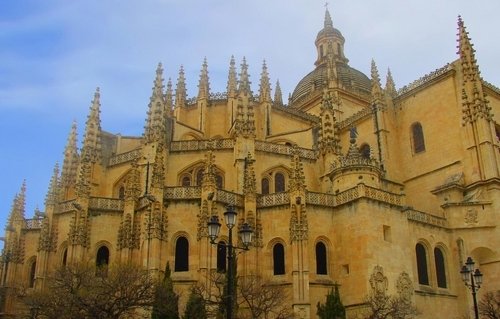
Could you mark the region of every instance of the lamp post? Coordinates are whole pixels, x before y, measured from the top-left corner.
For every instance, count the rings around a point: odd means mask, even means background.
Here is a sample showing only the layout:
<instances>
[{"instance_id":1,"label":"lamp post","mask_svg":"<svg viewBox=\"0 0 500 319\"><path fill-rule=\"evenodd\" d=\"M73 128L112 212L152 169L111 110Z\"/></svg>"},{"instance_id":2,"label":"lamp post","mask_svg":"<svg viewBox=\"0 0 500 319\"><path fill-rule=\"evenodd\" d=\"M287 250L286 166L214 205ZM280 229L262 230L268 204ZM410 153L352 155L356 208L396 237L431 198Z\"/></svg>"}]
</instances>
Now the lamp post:
<instances>
[{"instance_id":1,"label":"lamp post","mask_svg":"<svg viewBox=\"0 0 500 319\"><path fill-rule=\"evenodd\" d=\"M227 206L226 210L224 213L224 220L229 232L228 243L218 243L223 245L226 247L228 264L227 281L226 312L226 319L232 319L233 305L235 299L234 284L234 276L233 269L235 269L235 261L236 258L235 249L249 250L249 245L252 241L253 231L250 225L245 222L240 228L238 232L244 247L233 246L232 230L236 223L237 212L235 211L233 206ZM221 226L218 216L213 215L207 223L208 229L208 234L211 244L217 244L216 240L219 234Z\"/></svg>"},{"instance_id":2,"label":"lamp post","mask_svg":"<svg viewBox=\"0 0 500 319\"><path fill-rule=\"evenodd\" d=\"M468 257L466 263L462 267L461 271L462 279L467 287L471 289L472 293L473 300L474 306L475 319L479 319L478 308L476 296L476 293L479 289L482 283L483 275L478 268L474 269L474 265L475 263L471 257Z\"/></svg>"}]
</instances>

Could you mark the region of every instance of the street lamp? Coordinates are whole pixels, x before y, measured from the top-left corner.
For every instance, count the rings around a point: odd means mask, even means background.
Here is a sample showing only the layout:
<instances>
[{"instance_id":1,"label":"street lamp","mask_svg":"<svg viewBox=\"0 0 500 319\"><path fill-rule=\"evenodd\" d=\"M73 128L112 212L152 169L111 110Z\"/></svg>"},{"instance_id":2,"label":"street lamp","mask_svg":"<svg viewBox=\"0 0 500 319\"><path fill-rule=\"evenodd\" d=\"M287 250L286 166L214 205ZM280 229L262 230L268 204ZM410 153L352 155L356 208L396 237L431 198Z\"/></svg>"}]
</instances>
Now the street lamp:
<instances>
[{"instance_id":1,"label":"street lamp","mask_svg":"<svg viewBox=\"0 0 500 319\"><path fill-rule=\"evenodd\" d=\"M479 289L482 283L483 279L483 275L478 268L474 269L474 262L471 257L468 257L466 263L462 267L460 272L462 276L462 280L464 281L465 285L471 289L473 298L474 307L475 319L479 319L478 308L476 296L476 293Z\"/></svg>"},{"instance_id":2,"label":"street lamp","mask_svg":"<svg viewBox=\"0 0 500 319\"><path fill-rule=\"evenodd\" d=\"M236 256L235 251L236 249L249 250L249 246L252 240L253 231L250 225L245 222L238 231L244 247L233 246L232 237L232 230L236 223L237 212L235 211L233 206L227 206L226 210L224 213L224 220L229 232L228 243L221 242L217 243L226 247L228 264L227 281L226 312L226 319L232 319L233 303L235 299L233 267L236 265L235 260ZM213 215L207 223L208 229L208 234L211 244L217 244L215 241L219 235L221 224L217 215Z\"/></svg>"}]
</instances>

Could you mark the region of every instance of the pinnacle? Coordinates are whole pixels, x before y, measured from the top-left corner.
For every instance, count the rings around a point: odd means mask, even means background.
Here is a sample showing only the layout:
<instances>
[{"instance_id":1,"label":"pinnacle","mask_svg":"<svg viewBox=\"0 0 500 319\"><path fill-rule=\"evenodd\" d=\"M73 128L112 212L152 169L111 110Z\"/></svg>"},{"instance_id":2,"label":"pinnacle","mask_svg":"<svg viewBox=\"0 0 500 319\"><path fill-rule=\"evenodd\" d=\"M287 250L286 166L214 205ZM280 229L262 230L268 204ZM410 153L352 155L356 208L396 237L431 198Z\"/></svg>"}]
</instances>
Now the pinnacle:
<instances>
[{"instance_id":1,"label":"pinnacle","mask_svg":"<svg viewBox=\"0 0 500 319\"><path fill-rule=\"evenodd\" d=\"M198 99L203 98L208 98L209 94L209 86L208 69L207 58L205 57L202 65L202 69L200 75L199 85L198 86L199 90L198 95Z\"/></svg>"},{"instance_id":2,"label":"pinnacle","mask_svg":"<svg viewBox=\"0 0 500 319\"><path fill-rule=\"evenodd\" d=\"M331 16L327 7L325 11L324 28L331 27L333 27L333 24Z\"/></svg>"},{"instance_id":3,"label":"pinnacle","mask_svg":"<svg viewBox=\"0 0 500 319\"><path fill-rule=\"evenodd\" d=\"M180 67L179 74L176 87L175 98L175 107L181 107L185 106L186 99L187 95L185 79L184 74L184 69L182 64Z\"/></svg>"},{"instance_id":4,"label":"pinnacle","mask_svg":"<svg viewBox=\"0 0 500 319\"><path fill-rule=\"evenodd\" d=\"M246 62L246 58L244 57L241 65L241 69L239 87L238 89L239 93L251 94L251 90L248 72L248 66Z\"/></svg>"},{"instance_id":5,"label":"pinnacle","mask_svg":"<svg viewBox=\"0 0 500 319\"><path fill-rule=\"evenodd\" d=\"M387 73L385 89L389 96L394 97L397 95L397 92L394 80L393 79L390 69L388 67L388 71Z\"/></svg>"},{"instance_id":6,"label":"pinnacle","mask_svg":"<svg viewBox=\"0 0 500 319\"><path fill-rule=\"evenodd\" d=\"M152 100L156 98L158 98L162 99L163 95L163 71L162 64L163 63L159 62L156 71L156 77L154 82L153 93L151 99Z\"/></svg>"},{"instance_id":7,"label":"pinnacle","mask_svg":"<svg viewBox=\"0 0 500 319\"><path fill-rule=\"evenodd\" d=\"M277 105L283 105L282 94L282 93L281 89L280 84L278 79L276 83L275 90L274 103Z\"/></svg>"},{"instance_id":8,"label":"pinnacle","mask_svg":"<svg viewBox=\"0 0 500 319\"><path fill-rule=\"evenodd\" d=\"M270 81L265 60L263 62L261 77L260 84L260 94L259 98L260 102L270 102L271 100L271 92Z\"/></svg>"},{"instance_id":9,"label":"pinnacle","mask_svg":"<svg viewBox=\"0 0 500 319\"><path fill-rule=\"evenodd\" d=\"M229 70L227 87L227 91L228 97L233 97L236 95L237 89L237 81L235 64L235 60L233 54L231 57Z\"/></svg>"}]
</instances>

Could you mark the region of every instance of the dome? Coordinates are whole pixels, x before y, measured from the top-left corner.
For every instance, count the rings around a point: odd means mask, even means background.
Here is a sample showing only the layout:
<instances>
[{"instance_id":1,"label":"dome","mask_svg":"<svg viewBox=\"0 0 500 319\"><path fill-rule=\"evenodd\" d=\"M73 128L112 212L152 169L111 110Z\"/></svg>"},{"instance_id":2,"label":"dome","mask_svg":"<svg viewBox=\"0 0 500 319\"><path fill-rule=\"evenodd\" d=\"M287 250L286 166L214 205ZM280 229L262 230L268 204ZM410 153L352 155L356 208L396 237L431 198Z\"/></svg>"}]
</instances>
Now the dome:
<instances>
[{"instance_id":1,"label":"dome","mask_svg":"<svg viewBox=\"0 0 500 319\"><path fill-rule=\"evenodd\" d=\"M343 63L337 63L336 67L339 84L348 91L360 95L369 95L371 91L371 80L363 73ZM313 91L322 89L327 86L327 64L321 64L299 81L292 94L291 99L291 106L307 96Z\"/></svg>"}]
</instances>

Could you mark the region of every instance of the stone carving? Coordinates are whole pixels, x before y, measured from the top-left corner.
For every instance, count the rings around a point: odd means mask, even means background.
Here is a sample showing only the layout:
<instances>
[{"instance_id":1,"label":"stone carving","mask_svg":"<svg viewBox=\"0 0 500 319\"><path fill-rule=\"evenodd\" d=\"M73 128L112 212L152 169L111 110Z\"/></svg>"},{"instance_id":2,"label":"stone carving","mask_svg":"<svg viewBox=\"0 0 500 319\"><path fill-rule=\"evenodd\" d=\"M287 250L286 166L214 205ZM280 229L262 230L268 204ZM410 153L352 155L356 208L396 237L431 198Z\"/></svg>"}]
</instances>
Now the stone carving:
<instances>
[{"instance_id":1,"label":"stone carving","mask_svg":"<svg viewBox=\"0 0 500 319\"><path fill-rule=\"evenodd\" d=\"M165 176L164 159L164 147L162 143L158 143L156 151L155 160L154 164L153 165L152 176L151 187L154 188L159 189L163 189Z\"/></svg>"},{"instance_id":2,"label":"stone carving","mask_svg":"<svg viewBox=\"0 0 500 319\"><path fill-rule=\"evenodd\" d=\"M297 191L304 192L306 187L305 184L305 180L302 163L301 163L298 151L297 146L294 146L294 154L292 158L291 165L292 169L290 178L289 179L289 188L290 192Z\"/></svg>"},{"instance_id":3,"label":"stone carving","mask_svg":"<svg viewBox=\"0 0 500 319\"><path fill-rule=\"evenodd\" d=\"M72 218L70 222L70 229L68 235L68 240L71 245L80 245L88 249L90 242L90 221L87 217L82 214L81 215L75 214Z\"/></svg>"},{"instance_id":4,"label":"stone carving","mask_svg":"<svg viewBox=\"0 0 500 319\"><path fill-rule=\"evenodd\" d=\"M209 217L208 206L208 202L207 200L203 200L202 205L200 209L200 211L197 216L198 220L197 235L197 240L200 241L202 237L207 237L208 235L208 231L207 224Z\"/></svg>"},{"instance_id":5,"label":"stone carving","mask_svg":"<svg viewBox=\"0 0 500 319\"><path fill-rule=\"evenodd\" d=\"M132 164L132 168L130 172L128 174L125 180L125 199L128 200L137 200L139 197L141 193L140 177L140 173L138 169L138 165L136 160Z\"/></svg>"},{"instance_id":6,"label":"stone carving","mask_svg":"<svg viewBox=\"0 0 500 319\"><path fill-rule=\"evenodd\" d=\"M253 165L255 161L252 157L250 153L249 152L247 156L245 159L244 180L243 191L244 195L248 197L249 196L255 197L256 191L256 182L255 173Z\"/></svg>"},{"instance_id":7,"label":"stone carving","mask_svg":"<svg viewBox=\"0 0 500 319\"><path fill-rule=\"evenodd\" d=\"M145 237L148 239L153 239L153 238L161 240L166 241L168 235L167 230L168 222L168 218L162 207L162 202L156 201L152 203L151 202L150 211L145 221Z\"/></svg>"},{"instance_id":8,"label":"stone carving","mask_svg":"<svg viewBox=\"0 0 500 319\"><path fill-rule=\"evenodd\" d=\"M210 150L206 153L205 158L205 160L202 181L202 185L203 189L208 190L212 189L216 187L216 178L215 165L214 163L215 157L212 151Z\"/></svg>"},{"instance_id":9,"label":"stone carving","mask_svg":"<svg viewBox=\"0 0 500 319\"><path fill-rule=\"evenodd\" d=\"M407 272L402 272L399 276L396 283L396 287L399 295L404 302L409 304L411 301L414 289L413 284Z\"/></svg>"},{"instance_id":10,"label":"stone carving","mask_svg":"<svg viewBox=\"0 0 500 319\"><path fill-rule=\"evenodd\" d=\"M51 230L49 220L46 216L45 218L42 219L42 223L41 227L39 240L38 245L38 251L43 251L52 252L56 251L57 239L57 230L54 224Z\"/></svg>"},{"instance_id":11,"label":"stone carving","mask_svg":"<svg viewBox=\"0 0 500 319\"><path fill-rule=\"evenodd\" d=\"M307 214L306 209L304 204L299 204L299 206L292 204L291 206L290 229L290 239L292 242L295 241L308 240L308 225Z\"/></svg>"},{"instance_id":12,"label":"stone carving","mask_svg":"<svg viewBox=\"0 0 500 319\"><path fill-rule=\"evenodd\" d=\"M388 286L388 281L387 277L383 274L383 268L378 265L374 267L374 269L370 278L370 284L374 294L384 294L387 292Z\"/></svg>"},{"instance_id":13,"label":"stone carving","mask_svg":"<svg viewBox=\"0 0 500 319\"><path fill-rule=\"evenodd\" d=\"M478 222L478 213L477 209L472 208L468 208L465 213L465 215L464 219L466 224L470 226L476 225Z\"/></svg>"},{"instance_id":14,"label":"stone carving","mask_svg":"<svg viewBox=\"0 0 500 319\"><path fill-rule=\"evenodd\" d=\"M130 249L138 249L140 245L140 224L137 220L133 220L131 214L127 213L124 217L119 227L118 232L117 249L129 248Z\"/></svg>"}]
</instances>

